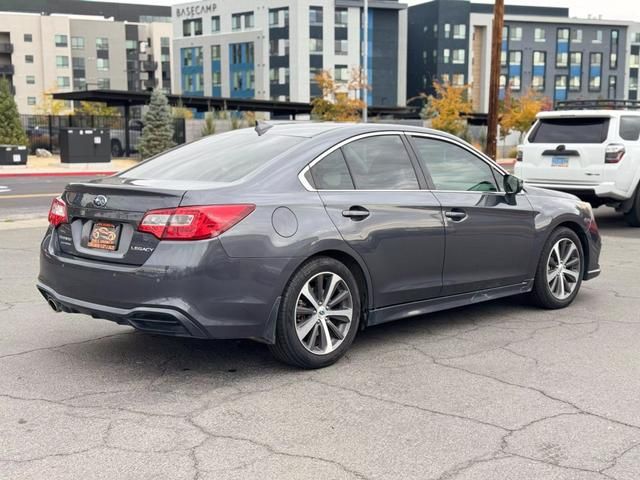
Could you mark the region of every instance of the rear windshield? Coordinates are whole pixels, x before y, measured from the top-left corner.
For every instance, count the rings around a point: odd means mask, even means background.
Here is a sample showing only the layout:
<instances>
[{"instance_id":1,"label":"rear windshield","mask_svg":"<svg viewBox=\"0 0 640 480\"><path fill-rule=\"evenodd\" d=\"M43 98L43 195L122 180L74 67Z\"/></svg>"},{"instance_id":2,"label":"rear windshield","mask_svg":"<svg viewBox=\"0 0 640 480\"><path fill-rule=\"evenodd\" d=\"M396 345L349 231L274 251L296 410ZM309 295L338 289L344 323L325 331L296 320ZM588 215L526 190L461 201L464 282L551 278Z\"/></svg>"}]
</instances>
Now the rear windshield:
<instances>
[{"instance_id":1,"label":"rear windshield","mask_svg":"<svg viewBox=\"0 0 640 480\"><path fill-rule=\"evenodd\" d=\"M121 174L123 178L220 182L227 183L242 179L272 159L305 140L303 137L284 136L266 133L260 137L252 128L212 136L164 153Z\"/></svg>"},{"instance_id":2,"label":"rear windshield","mask_svg":"<svg viewBox=\"0 0 640 480\"><path fill-rule=\"evenodd\" d=\"M609 127L609 118L605 117L574 117L572 118L552 118L540 119L529 137L529 143L572 144L602 143L607 139Z\"/></svg>"}]
</instances>

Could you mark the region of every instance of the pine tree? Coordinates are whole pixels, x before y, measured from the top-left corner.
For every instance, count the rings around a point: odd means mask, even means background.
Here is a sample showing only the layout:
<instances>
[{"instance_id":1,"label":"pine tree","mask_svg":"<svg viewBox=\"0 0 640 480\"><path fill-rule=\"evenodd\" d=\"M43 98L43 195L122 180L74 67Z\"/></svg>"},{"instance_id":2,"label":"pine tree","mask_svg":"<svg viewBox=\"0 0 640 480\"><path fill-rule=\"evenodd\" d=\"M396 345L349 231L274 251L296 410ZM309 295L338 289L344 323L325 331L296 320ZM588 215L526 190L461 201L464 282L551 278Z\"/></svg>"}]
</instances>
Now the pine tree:
<instances>
[{"instance_id":1,"label":"pine tree","mask_svg":"<svg viewBox=\"0 0 640 480\"><path fill-rule=\"evenodd\" d=\"M9 81L5 78L0 78L0 144L27 146L28 140L24 130L21 124L20 119L15 101L11 91Z\"/></svg>"},{"instance_id":2,"label":"pine tree","mask_svg":"<svg viewBox=\"0 0 640 480\"><path fill-rule=\"evenodd\" d=\"M175 145L173 141L174 128L173 127L173 120L167 98L161 90L156 89L152 93L148 109L144 117L144 125L140 141L139 148L143 158L148 158L171 148Z\"/></svg>"}]
</instances>

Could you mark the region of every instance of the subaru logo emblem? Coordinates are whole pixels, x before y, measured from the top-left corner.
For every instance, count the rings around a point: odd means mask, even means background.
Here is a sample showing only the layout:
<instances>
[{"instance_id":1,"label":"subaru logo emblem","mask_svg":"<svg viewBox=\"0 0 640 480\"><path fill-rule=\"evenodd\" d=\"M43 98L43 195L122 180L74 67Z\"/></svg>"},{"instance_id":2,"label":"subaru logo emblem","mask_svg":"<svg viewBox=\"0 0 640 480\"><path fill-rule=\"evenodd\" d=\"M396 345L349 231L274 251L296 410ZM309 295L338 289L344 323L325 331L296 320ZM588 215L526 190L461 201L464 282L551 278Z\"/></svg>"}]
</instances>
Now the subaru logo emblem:
<instances>
[{"instance_id":1,"label":"subaru logo emblem","mask_svg":"<svg viewBox=\"0 0 640 480\"><path fill-rule=\"evenodd\" d=\"M102 207L106 206L107 202L108 201L106 196L102 195L97 195L93 200L93 204L97 207Z\"/></svg>"}]
</instances>

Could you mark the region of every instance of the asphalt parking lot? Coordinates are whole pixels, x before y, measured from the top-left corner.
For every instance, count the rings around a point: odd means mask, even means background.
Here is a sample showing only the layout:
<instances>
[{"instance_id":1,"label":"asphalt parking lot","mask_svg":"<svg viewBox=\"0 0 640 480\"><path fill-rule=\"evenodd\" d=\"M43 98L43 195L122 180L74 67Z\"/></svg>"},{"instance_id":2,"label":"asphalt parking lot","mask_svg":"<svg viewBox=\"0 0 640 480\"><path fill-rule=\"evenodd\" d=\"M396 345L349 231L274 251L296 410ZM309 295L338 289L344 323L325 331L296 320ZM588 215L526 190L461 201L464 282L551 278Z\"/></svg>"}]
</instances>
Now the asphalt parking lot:
<instances>
[{"instance_id":1,"label":"asphalt parking lot","mask_svg":"<svg viewBox=\"0 0 640 480\"><path fill-rule=\"evenodd\" d=\"M604 209L597 211L605 244L602 259L603 276L585 284L575 304L564 312L539 311L517 299L497 301L373 328L362 333L344 360L322 371L299 371L274 362L265 346L246 341L210 342L149 336L105 321L52 312L34 288L42 228L0 228L0 479L302 479L505 479L638 480L640 469L640 232L628 228L621 218Z\"/></svg>"}]
</instances>

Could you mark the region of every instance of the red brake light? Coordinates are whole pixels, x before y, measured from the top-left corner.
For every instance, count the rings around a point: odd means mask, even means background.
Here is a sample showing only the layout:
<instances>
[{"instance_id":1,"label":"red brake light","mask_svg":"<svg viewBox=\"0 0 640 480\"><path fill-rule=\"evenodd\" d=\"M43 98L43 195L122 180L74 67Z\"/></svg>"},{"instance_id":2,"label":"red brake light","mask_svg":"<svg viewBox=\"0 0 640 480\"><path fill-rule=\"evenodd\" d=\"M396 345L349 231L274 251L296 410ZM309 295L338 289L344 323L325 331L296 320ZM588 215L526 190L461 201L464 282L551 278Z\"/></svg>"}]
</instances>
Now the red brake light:
<instances>
[{"instance_id":1,"label":"red brake light","mask_svg":"<svg viewBox=\"0 0 640 480\"><path fill-rule=\"evenodd\" d=\"M61 197L53 198L49 213L48 218L49 223L55 228L61 224L68 222L67 209L65 202L63 201Z\"/></svg>"},{"instance_id":2,"label":"red brake light","mask_svg":"<svg viewBox=\"0 0 640 480\"><path fill-rule=\"evenodd\" d=\"M192 206L148 211L144 216L138 227L138 231L149 233L162 240L197 240L215 237L228 230L254 211L256 205L248 204L224 205Z\"/></svg>"},{"instance_id":3,"label":"red brake light","mask_svg":"<svg viewBox=\"0 0 640 480\"><path fill-rule=\"evenodd\" d=\"M624 156L626 151L624 145L616 144L611 144L606 147L605 152L605 164L615 164L620 162Z\"/></svg>"}]
</instances>

